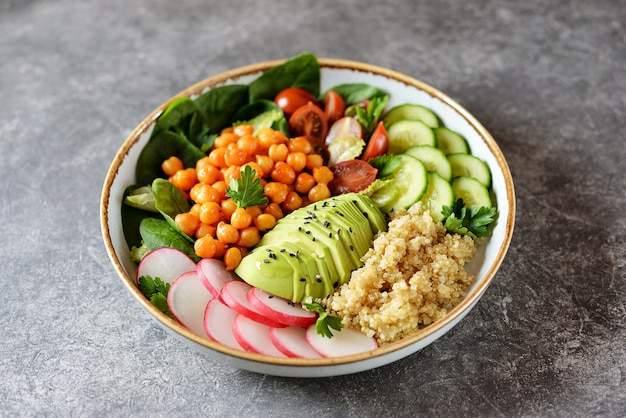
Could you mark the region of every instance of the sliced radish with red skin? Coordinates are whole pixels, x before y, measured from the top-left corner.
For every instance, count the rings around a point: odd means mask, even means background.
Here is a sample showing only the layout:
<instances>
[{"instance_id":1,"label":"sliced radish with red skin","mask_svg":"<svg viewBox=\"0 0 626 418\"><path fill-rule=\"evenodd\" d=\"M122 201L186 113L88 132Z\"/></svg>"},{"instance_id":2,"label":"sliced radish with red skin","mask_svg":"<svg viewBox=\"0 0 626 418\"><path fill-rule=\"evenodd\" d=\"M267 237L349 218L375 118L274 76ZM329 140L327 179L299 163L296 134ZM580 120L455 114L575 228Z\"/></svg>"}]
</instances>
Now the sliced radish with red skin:
<instances>
[{"instance_id":1,"label":"sliced radish with red skin","mask_svg":"<svg viewBox=\"0 0 626 418\"><path fill-rule=\"evenodd\" d=\"M316 332L315 325L310 325L306 331L306 336L307 340L314 350L324 357L332 357L343 356L360 353L376 349L378 345L375 339L364 334L359 331L349 328L344 328L340 331L332 330L333 337L329 338L321 335Z\"/></svg>"},{"instance_id":2,"label":"sliced radish with red skin","mask_svg":"<svg viewBox=\"0 0 626 418\"><path fill-rule=\"evenodd\" d=\"M270 327L257 322L241 314L237 314L233 323L233 333L237 341L246 351L276 357L286 357L273 343L270 336Z\"/></svg>"},{"instance_id":3,"label":"sliced radish with red skin","mask_svg":"<svg viewBox=\"0 0 626 418\"><path fill-rule=\"evenodd\" d=\"M283 324L299 327L306 327L315 322L317 318L317 314L305 310L301 305L263 291L262 289L253 287L247 294L247 299L254 308L267 317Z\"/></svg>"},{"instance_id":4,"label":"sliced radish with red skin","mask_svg":"<svg viewBox=\"0 0 626 418\"><path fill-rule=\"evenodd\" d=\"M247 294L253 287L244 281L232 281L225 284L220 294L222 302L232 309L252 320L271 327L284 327L288 325L277 322L267 317L254 308L247 299Z\"/></svg>"},{"instance_id":5,"label":"sliced radish with red skin","mask_svg":"<svg viewBox=\"0 0 626 418\"><path fill-rule=\"evenodd\" d=\"M204 312L208 303L213 297L200 281L195 270L182 274L173 281L168 292L167 299L168 307L178 322L193 332L204 337L207 336L205 331L203 322Z\"/></svg>"},{"instance_id":6,"label":"sliced radish with red skin","mask_svg":"<svg viewBox=\"0 0 626 418\"><path fill-rule=\"evenodd\" d=\"M238 313L222 303L219 299L215 298L208 302L204 315L204 329L208 337L212 340L226 346L237 349L244 350L237 341L233 333L233 326L234 318Z\"/></svg>"},{"instance_id":7,"label":"sliced radish with red skin","mask_svg":"<svg viewBox=\"0 0 626 418\"><path fill-rule=\"evenodd\" d=\"M151 251L142 259L138 266L136 278L137 284L140 277L145 276L151 276L153 279L158 277L165 283L171 283L179 276L183 273L196 270L196 264L193 260L180 250L169 247L163 247Z\"/></svg>"},{"instance_id":8,"label":"sliced radish with red skin","mask_svg":"<svg viewBox=\"0 0 626 418\"><path fill-rule=\"evenodd\" d=\"M229 282L238 279L234 272L227 271L222 261L215 259L202 259L197 265L197 271L200 279L206 287L213 295L216 298L220 299L220 293L224 285Z\"/></svg>"},{"instance_id":9,"label":"sliced radish with red skin","mask_svg":"<svg viewBox=\"0 0 626 418\"><path fill-rule=\"evenodd\" d=\"M316 352L308 342L306 338L306 328L291 326L284 328L271 328L270 333L271 339L273 343L278 349L280 351L288 357L299 358L321 358L320 354Z\"/></svg>"}]
</instances>

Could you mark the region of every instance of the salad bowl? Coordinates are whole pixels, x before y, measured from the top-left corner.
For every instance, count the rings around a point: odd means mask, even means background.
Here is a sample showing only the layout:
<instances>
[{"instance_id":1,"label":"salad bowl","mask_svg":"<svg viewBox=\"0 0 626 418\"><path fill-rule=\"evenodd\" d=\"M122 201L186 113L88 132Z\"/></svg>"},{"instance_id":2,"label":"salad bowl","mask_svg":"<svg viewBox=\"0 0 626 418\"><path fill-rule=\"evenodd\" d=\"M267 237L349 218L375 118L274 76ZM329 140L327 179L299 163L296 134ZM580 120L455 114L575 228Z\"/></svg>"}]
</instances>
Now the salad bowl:
<instances>
[{"instance_id":1,"label":"salad bowl","mask_svg":"<svg viewBox=\"0 0 626 418\"><path fill-rule=\"evenodd\" d=\"M121 209L126 188L136 183L136 165L142 149L147 143L158 118L172 102L182 97L194 98L216 87L234 84L248 84L284 60L263 62L234 69L208 78L182 91L159 106L140 123L122 144L111 164L104 183L101 199L101 225L104 242L112 265L134 302L140 304L150 318L179 340L211 358L245 370L271 375L297 377L320 377L349 374L380 367L420 351L449 331L465 317L478 302L495 276L507 252L512 236L515 217L515 200L513 183L507 163L495 140L476 118L449 97L428 84L392 70L364 63L335 59L319 59L321 91L343 83L364 83L378 87L389 94L388 108L405 103L412 103L425 106L437 114L446 127L462 135L466 140L472 153L487 164L492 174L491 196L498 215L490 236L482 241L474 258L466 268L476 277L465 297L441 319L402 339L359 354L314 359L278 358L233 349L197 335L163 313L146 299L136 285L137 264L131 259L130 250L124 235ZM143 320L129 317L129 321Z\"/></svg>"}]
</instances>

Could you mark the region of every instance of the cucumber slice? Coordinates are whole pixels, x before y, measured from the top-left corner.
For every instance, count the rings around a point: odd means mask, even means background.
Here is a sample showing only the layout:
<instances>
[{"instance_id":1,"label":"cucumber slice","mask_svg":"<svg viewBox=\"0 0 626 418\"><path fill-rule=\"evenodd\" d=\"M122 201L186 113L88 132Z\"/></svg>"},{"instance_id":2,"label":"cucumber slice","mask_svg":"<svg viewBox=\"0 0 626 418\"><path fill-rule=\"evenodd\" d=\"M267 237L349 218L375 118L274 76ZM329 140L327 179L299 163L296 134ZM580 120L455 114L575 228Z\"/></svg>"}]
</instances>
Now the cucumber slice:
<instances>
[{"instance_id":1,"label":"cucumber slice","mask_svg":"<svg viewBox=\"0 0 626 418\"><path fill-rule=\"evenodd\" d=\"M395 199L383 208L383 211L388 212L394 209L407 208L422 198L427 189L428 181L427 171L423 163L416 158L409 155L400 154L401 164L399 168L393 174L394 185L396 190L396 195Z\"/></svg>"},{"instance_id":2,"label":"cucumber slice","mask_svg":"<svg viewBox=\"0 0 626 418\"><path fill-rule=\"evenodd\" d=\"M479 208L482 207L491 208L492 204L488 189L479 181L474 178L462 176L454 179L451 185L454 193L457 199L459 198L463 199L464 205L467 207L475 206Z\"/></svg>"},{"instance_id":3,"label":"cucumber slice","mask_svg":"<svg viewBox=\"0 0 626 418\"><path fill-rule=\"evenodd\" d=\"M439 118L437 116L432 110L424 106L415 104L403 104L390 109L383 118L384 125L388 127L392 124L400 120L405 119L418 120L433 128L440 126Z\"/></svg>"},{"instance_id":4,"label":"cucumber slice","mask_svg":"<svg viewBox=\"0 0 626 418\"><path fill-rule=\"evenodd\" d=\"M454 131L445 127L438 127L433 129L437 140L438 148L443 151L445 155L456 153L463 153L468 154L470 150L466 140L461 135Z\"/></svg>"},{"instance_id":5,"label":"cucumber slice","mask_svg":"<svg viewBox=\"0 0 626 418\"><path fill-rule=\"evenodd\" d=\"M445 154L438 148L427 145L419 145L407 149L404 153L415 157L421 161L425 165L427 170L431 172L435 172L449 183L452 179L452 167Z\"/></svg>"},{"instance_id":6,"label":"cucumber slice","mask_svg":"<svg viewBox=\"0 0 626 418\"><path fill-rule=\"evenodd\" d=\"M402 119L392 124L387 128L387 132L389 140L389 154L400 154L410 147L418 145L424 145L437 146L436 138L432 129L423 122L415 120Z\"/></svg>"},{"instance_id":7,"label":"cucumber slice","mask_svg":"<svg viewBox=\"0 0 626 418\"><path fill-rule=\"evenodd\" d=\"M435 172L428 172L428 185L425 193L421 200L423 204L423 208L429 210L432 218L436 222L441 222L444 217L442 213L442 210L444 206L452 207L455 201L455 195L453 190L451 184Z\"/></svg>"},{"instance_id":8,"label":"cucumber slice","mask_svg":"<svg viewBox=\"0 0 626 418\"><path fill-rule=\"evenodd\" d=\"M452 167L453 177L465 176L474 178L481 182L484 186L490 189L492 180L491 176L491 172L487 164L476 156L469 154L457 154L449 154L447 157Z\"/></svg>"}]
</instances>

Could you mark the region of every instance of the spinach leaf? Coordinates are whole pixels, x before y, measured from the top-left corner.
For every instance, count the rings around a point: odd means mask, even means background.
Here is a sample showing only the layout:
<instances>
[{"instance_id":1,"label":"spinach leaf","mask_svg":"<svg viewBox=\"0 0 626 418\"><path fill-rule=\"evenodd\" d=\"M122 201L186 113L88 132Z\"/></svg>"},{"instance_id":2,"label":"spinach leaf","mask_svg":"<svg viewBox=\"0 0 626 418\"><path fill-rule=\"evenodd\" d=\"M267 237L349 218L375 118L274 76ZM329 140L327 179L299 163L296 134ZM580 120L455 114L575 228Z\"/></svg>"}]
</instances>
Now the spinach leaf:
<instances>
[{"instance_id":1,"label":"spinach leaf","mask_svg":"<svg viewBox=\"0 0 626 418\"><path fill-rule=\"evenodd\" d=\"M233 124L247 123L253 125L255 134L260 128L270 127L276 130L281 130L285 135L289 136L289 133L287 129L287 120L282 111L273 101L263 99L247 105L240 109L234 117L233 120Z\"/></svg>"},{"instance_id":2,"label":"spinach leaf","mask_svg":"<svg viewBox=\"0 0 626 418\"><path fill-rule=\"evenodd\" d=\"M154 135L142 150L138 158L136 169L136 179L139 184L151 184L155 178L165 176L160 166L164 160L174 155L178 157L182 160L185 167L195 167L196 162L206 155L203 151L193 144L183 136L168 130L166 130Z\"/></svg>"},{"instance_id":3,"label":"spinach leaf","mask_svg":"<svg viewBox=\"0 0 626 418\"><path fill-rule=\"evenodd\" d=\"M198 108L205 118L209 132L213 134L217 133L222 129L230 125L234 116L240 108L248 103L248 85L233 84L214 88L201 95L195 100Z\"/></svg>"},{"instance_id":4,"label":"spinach leaf","mask_svg":"<svg viewBox=\"0 0 626 418\"><path fill-rule=\"evenodd\" d=\"M172 228L168 222L162 219L150 218L144 218L139 225L139 230L143 243L151 250L167 246L181 250L195 261L201 260L195 253L193 245L185 238Z\"/></svg>"},{"instance_id":5,"label":"spinach leaf","mask_svg":"<svg viewBox=\"0 0 626 418\"><path fill-rule=\"evenodd\" d=\"M270 69L263 74L251 83L249 87L249 104L261 99L273 100L276 95L282 90L289 87L298 87L308 91L318 98L320 91L320 68L316 56L310 53L303 53L288 60L281 64Z\"/></svg>"},{"instance_id":6,"label":"spinach leaf","mask_svg":"<svg viewBox=\"0 0 626 418\"><path fill-rule=\"evenodd\" d=\"M358 102L362 100L371 100L377 97L381 97L387 95L384 91L374 86L363 83L347 83L332 87L331 89L343 97L347 105L350 105Z\"/></svg>"},{"instance_id":7,"label":"spinach leaf","mask_svg":"<svg viewBox=\"0 0 626 418\"><path fill-rule=\"evenodd\" d=\"M172 229L173 229L189 242L193 243L194 239L185 234L176 223L174 219L177 214L188 212L190 208L189 202L180 190L167 180L160 178L156 178L152 184L152 192L155 202L155 207L163 216Z\"/></svg>"}]
</instances>

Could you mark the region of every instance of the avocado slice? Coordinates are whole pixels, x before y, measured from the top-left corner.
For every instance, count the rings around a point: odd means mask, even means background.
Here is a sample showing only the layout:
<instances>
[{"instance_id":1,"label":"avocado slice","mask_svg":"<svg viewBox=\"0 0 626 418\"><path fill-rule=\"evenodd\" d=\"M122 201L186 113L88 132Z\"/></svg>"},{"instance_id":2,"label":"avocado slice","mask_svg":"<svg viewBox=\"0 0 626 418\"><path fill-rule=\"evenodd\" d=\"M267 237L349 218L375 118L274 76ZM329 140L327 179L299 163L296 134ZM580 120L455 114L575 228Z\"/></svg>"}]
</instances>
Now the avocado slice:
<instances>
[{"instance_id":1,"label":"avocado slice","mask_svg":"<svg viewBox=\"0 0 626 418\"><path fill-rule=\"evenodd\" d=\"M338 195L334 199L343 200L349 199L357 206L368 220L374 233L375 234L381 231L387 231L387 222L384 215L380 210L373 202L369 196L356 193L352 193L350 194Z\"/></svg>"}]
</instances>

